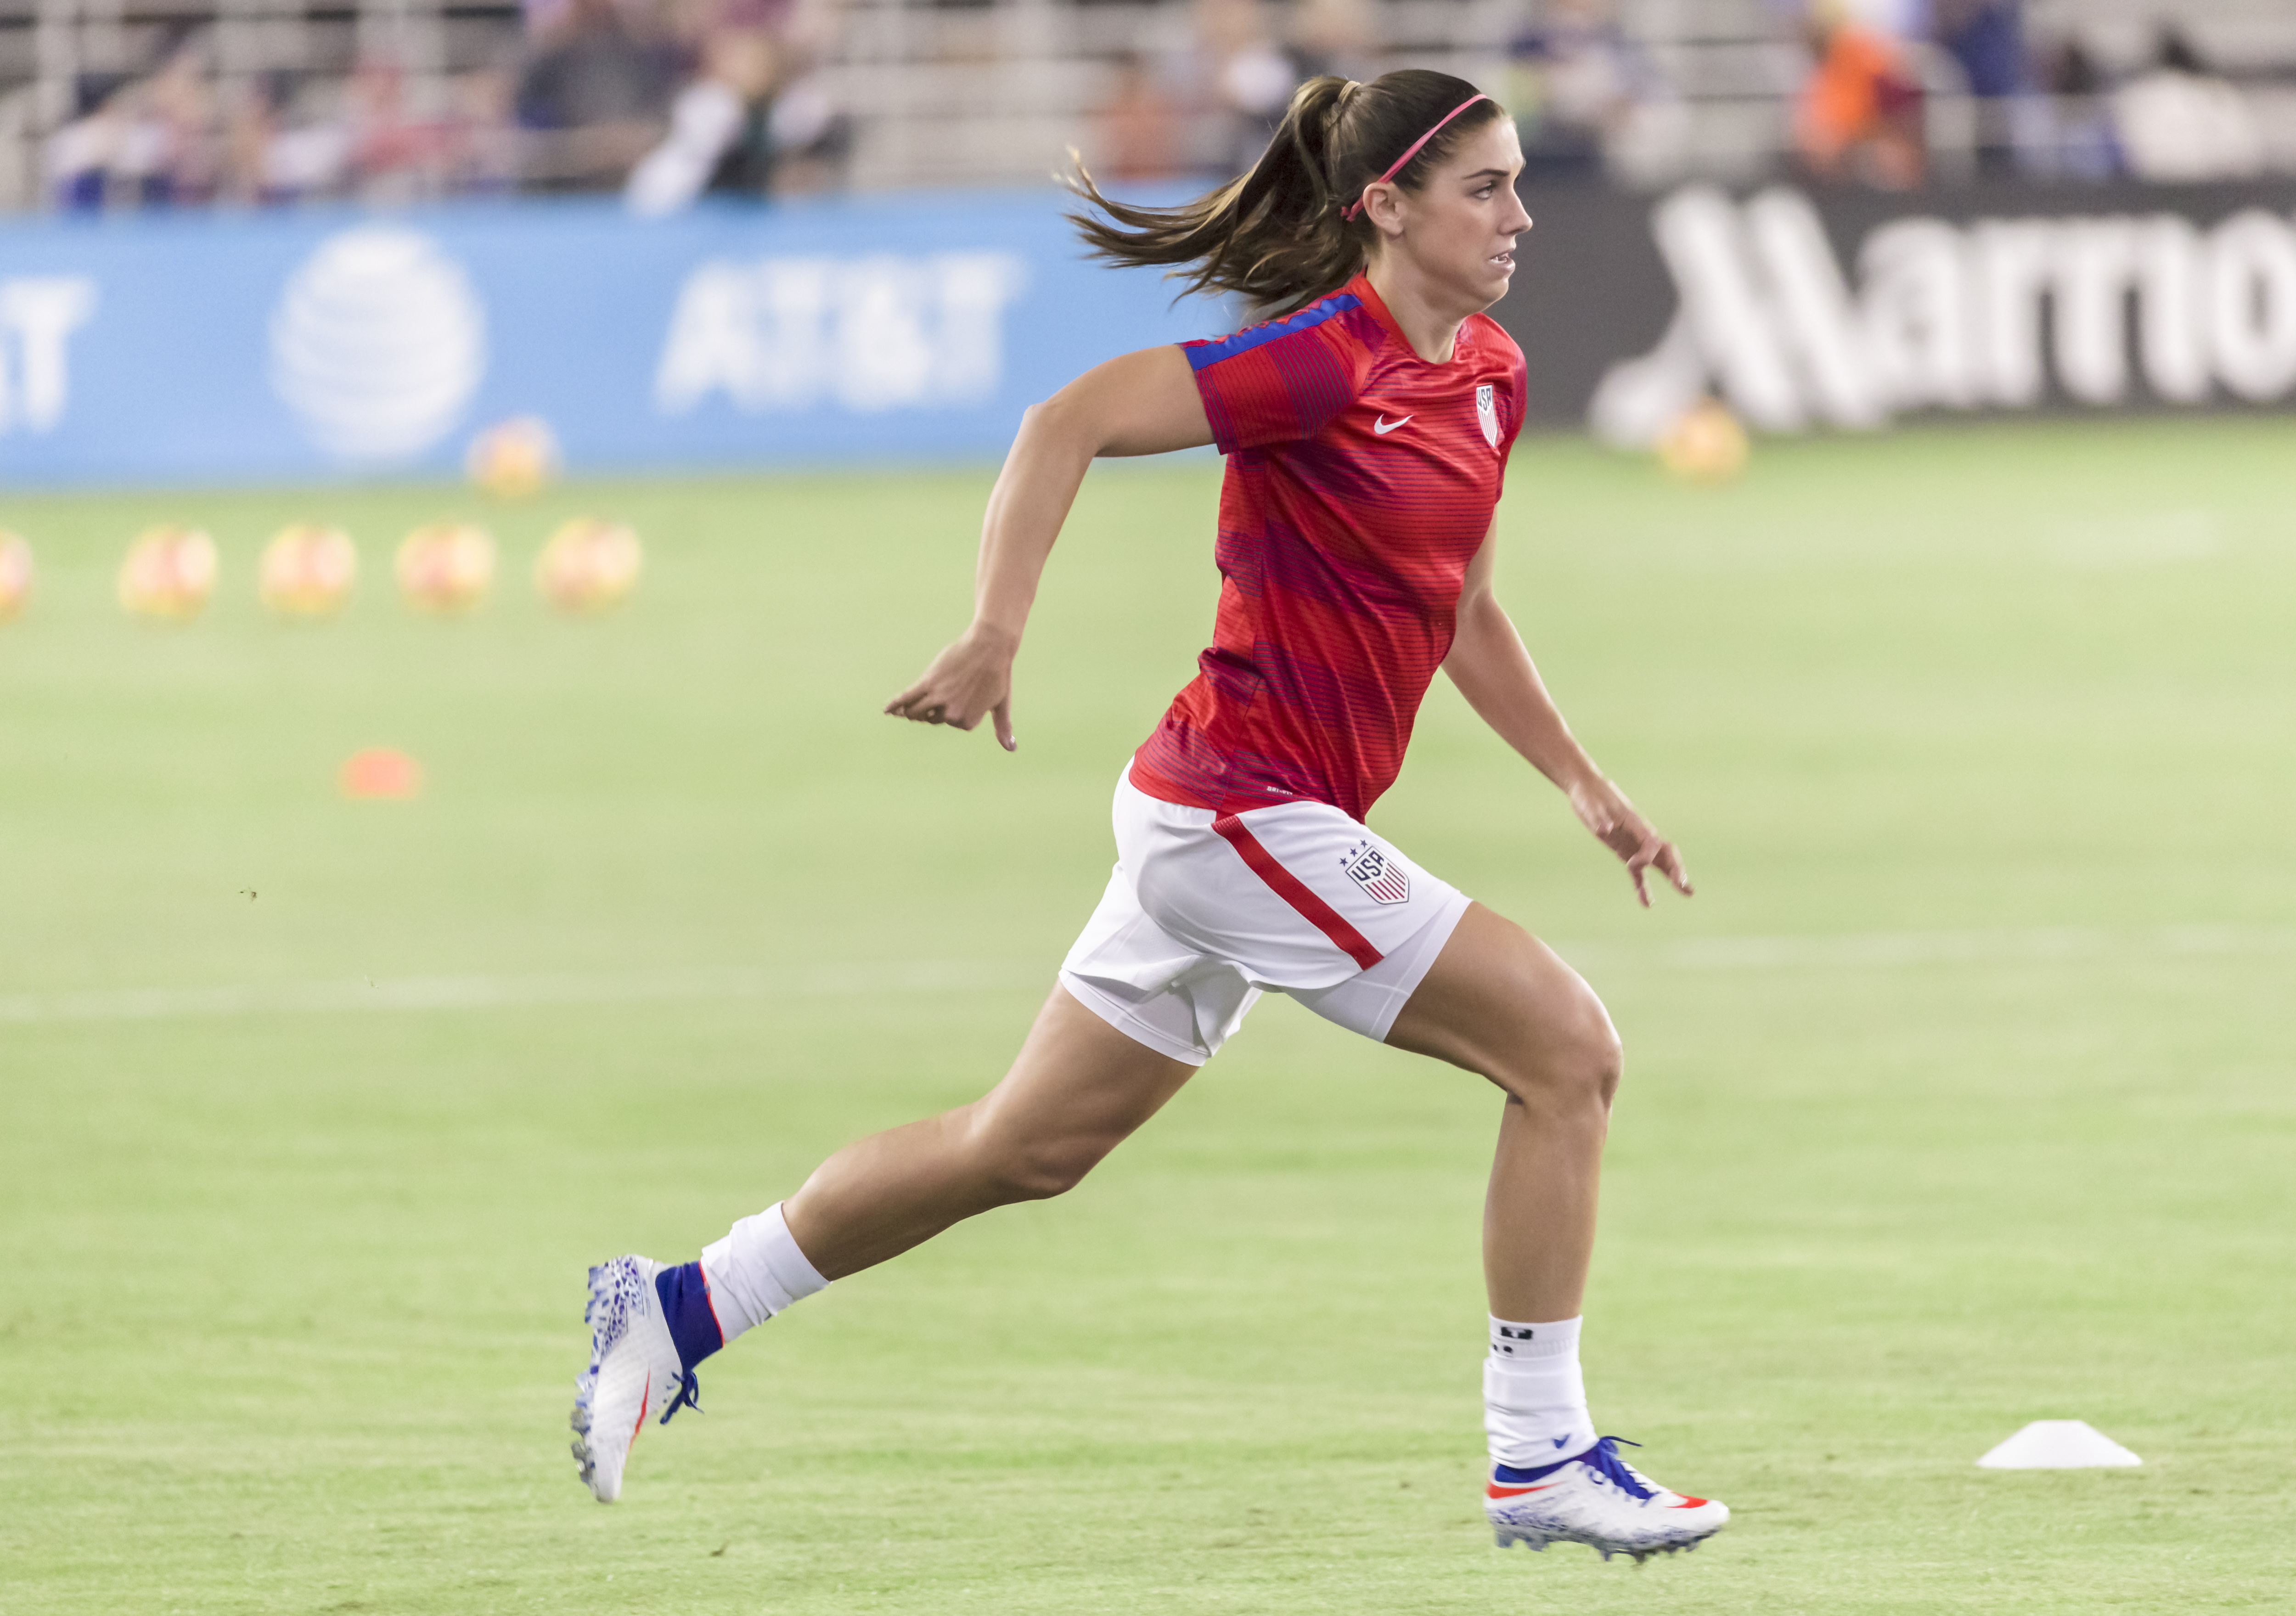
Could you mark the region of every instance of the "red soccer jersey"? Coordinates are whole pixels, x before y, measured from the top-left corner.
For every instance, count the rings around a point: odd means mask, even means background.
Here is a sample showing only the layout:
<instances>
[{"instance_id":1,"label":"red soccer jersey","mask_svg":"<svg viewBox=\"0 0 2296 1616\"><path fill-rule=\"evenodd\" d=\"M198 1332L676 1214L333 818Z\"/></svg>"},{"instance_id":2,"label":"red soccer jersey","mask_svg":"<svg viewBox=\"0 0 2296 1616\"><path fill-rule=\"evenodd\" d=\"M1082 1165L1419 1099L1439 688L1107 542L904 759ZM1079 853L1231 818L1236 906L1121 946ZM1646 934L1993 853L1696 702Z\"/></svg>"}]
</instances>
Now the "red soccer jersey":
<instances>
[{"instance_id":1,"label":"red soccer jersey","mask_svg":"<svg viewBox=\"0 0 2296 1616\"><path fill-rule=\"evenodd\" d=\"M1229 814L1289 800L1324 801L1360 820L1398 774L1419 703L1450 647L1464 573L1488 531L1522 411L1524 362L1516 343L1492 320L1474 315L1459 330L1450 362L1432 365L1415 355L1365 275L1294 315L1219 340L1185 343L1218 447L1226 457L1216 562L1224 578L1212 645L1199 657L1200 670L1134 759L1131 779L1141 791L1165 800Z\"/></svg>"}]
</instances>

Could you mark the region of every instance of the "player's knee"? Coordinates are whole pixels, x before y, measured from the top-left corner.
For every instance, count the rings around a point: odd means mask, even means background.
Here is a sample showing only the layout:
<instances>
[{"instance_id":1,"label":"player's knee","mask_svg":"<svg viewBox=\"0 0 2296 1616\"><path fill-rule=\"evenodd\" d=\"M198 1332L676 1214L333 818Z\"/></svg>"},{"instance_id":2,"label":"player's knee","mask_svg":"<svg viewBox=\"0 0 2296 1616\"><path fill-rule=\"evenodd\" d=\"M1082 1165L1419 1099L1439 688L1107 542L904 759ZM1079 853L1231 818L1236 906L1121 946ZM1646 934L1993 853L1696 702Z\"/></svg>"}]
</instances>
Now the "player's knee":
<instances>
[{"instance_id":1,"label":"player's knee","mask_svg":"<svg viewBox=\"0 0 2296 1616\"><path fill-rule=\"evenodd\" d=\"M1598 1000L1593 1004L1593 1021L1587 1029L1578 1058L1581 1063L1581 1077L1586 1087L1596 1097L1606 1112L1611 1107L1624 1073L1623 1046L1615 1028Z\"/></svg>"},{"instance_id":2,"label":"player's knee","mask_svg":"<svg viewBox=\"0 0 2296 1616\"><path fill-rule=\"evenodd\" d=\"M1525 1035L1516 1055L1496 1079L1511 1097L1538 1111L1573 1111L1591 1105L1608 1112L1623 1074L1623 1046L1606 1011L1591 989L1580 983L1558 1004L1550 1003L1535 1029Z\"/></svg>"}]
</instances>

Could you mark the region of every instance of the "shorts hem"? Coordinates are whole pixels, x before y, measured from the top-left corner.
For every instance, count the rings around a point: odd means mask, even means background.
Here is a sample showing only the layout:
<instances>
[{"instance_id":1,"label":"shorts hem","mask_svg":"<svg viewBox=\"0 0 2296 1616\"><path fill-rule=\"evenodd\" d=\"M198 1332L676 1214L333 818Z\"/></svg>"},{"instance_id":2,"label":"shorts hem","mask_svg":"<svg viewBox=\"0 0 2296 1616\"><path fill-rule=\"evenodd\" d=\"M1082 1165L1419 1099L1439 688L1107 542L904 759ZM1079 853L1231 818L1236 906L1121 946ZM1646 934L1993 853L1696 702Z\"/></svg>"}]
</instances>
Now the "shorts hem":
<instances>
[{"instance_id":1,"label":"shorts hem","mask_svg":"<svg viewBox=\"0 0 2296 1616\"><path fill-rule=\"evenodd\" d=\"M1059 984L1078 1002L1119 1031L1154 1051L1193 1066L1201 1067L1211 1058L1210 1053L1193 1044L1184 1045L1138 1016L1119 998L1071 970L1064 968L1058 974Z\"/></svg>"},{"instance_id":2,"label":"shorts hem","mask_svg":"<svg viewBox=\"0 0 2296 1616\"><path fill-rule=\"evenodd\" d=\"M1288 990L1290 995L1319 1017L1383 1044L1397 1017L1424 980L1472 900L1464 893L1453 887L1438 912L1377 964L1326 988Z\"/></svg>"},{"instance_id":3,"label":"shorts hem","mask_svg":"<svg viewBox=\"0 0 2296 1616\"><path fill-rule=\"evenodd\" d=\"M1383 1044L1398 1015L1423 982L1473 899L1454 888L1443 909L1405 945L1415 952L1412 971L1395 983L1392 1005L1376 1020L1374 1031L1369 1035Z\"/></svg>"}]
</instances>

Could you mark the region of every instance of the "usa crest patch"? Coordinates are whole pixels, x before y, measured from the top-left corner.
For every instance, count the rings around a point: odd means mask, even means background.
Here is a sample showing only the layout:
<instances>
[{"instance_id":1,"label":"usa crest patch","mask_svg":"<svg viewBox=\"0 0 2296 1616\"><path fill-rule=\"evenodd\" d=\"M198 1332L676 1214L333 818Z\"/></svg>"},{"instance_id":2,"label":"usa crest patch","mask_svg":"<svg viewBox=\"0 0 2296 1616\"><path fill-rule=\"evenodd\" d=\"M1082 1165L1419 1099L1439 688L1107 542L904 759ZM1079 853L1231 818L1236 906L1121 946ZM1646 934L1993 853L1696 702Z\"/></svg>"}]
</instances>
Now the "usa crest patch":
<instances>
[{"instance_id":1,"label":"usa crest patch","mask_svg":"<svg viewBox=\"0 0 2296 1616\"><path fill-rule=\"evenodd\" d=\"M1475 395L1475 406L1480 430L1489 446L1495 449L1498 447L1500 433L1496 406L1495 384L1478 384Z\"/></svg>"},{"instance_id":2,"label":"usa crest patch","mask_svg":"<svg viewBox=\"0 0 2296 1616\"><path fill-rule=\"evenodd\" d=\"M1409 873L1376 847L1367 847L1346 864L1345 874L1382 906L1406 903L1409 896Z\"/></svg>"}]
</instances>

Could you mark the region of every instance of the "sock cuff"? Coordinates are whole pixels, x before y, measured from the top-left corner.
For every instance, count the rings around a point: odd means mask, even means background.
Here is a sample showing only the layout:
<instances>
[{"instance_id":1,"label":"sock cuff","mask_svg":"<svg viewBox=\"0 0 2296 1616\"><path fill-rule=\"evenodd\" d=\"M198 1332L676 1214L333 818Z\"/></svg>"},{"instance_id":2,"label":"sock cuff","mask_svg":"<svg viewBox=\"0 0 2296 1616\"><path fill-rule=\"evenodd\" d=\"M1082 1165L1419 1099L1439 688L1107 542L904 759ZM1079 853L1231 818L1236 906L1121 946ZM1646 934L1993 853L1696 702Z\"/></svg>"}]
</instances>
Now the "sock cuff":
<instances>
[{"instance_id":1,"label":"sock cuff","mask_svg":"<svg viewBox=\"0 0 2296 1616\"><path fill-rule=\"evenodd\" d=\"M788 1227L783 1202L775 1202L762 1215L767 1223L767 1258L792 1301L816 1293L830 1283L803 1253Z\"/></svg>"},{"instance_id":2,"label":"sock cuff","mask_svg":"<svg viewBox=\"0 0 2296 1616\"><path fill-rule=\"evenodd\" d=\"M701 1260L727 1340L821 1290L829 1283L803 1254L788 1228L782 1203L777 1202L758 1215L739 1220L725 1237L704 1249Z\"/></svg>"},{"instance_id":3,"label":"sock cuff","mask_svg":"<svg viewBox=\"0 0 2296 1616\"><path fill-rule=\"evenodd\" d=\"M1584 1316L1547 1323L1510 1321L1490 1317L1490 1355L1495 1360L1531 1361L1576 1356Z\"/></svg>"}]
</instances>

